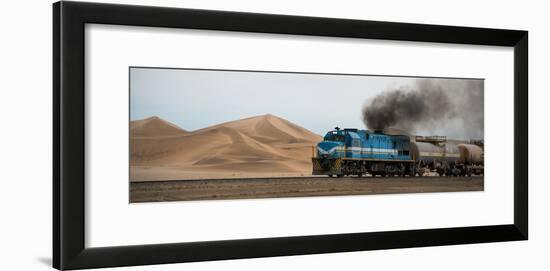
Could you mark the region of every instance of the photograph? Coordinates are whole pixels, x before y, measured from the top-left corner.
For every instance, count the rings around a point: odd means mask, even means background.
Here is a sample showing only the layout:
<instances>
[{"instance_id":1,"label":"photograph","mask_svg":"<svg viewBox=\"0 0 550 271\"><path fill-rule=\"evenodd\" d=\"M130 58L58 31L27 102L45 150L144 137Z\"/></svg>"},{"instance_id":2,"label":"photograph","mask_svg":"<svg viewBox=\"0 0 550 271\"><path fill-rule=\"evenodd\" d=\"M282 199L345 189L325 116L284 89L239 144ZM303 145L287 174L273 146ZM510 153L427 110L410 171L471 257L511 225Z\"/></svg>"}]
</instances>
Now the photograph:
<instances>
[{"instance_id":1,"label":"photograph","mask_svg":"<svg viewBox=\"0 0 550 271\"><path fill-rule=\"evenodd\" d=\"M324 73L201 69L151 67L129 67L130 118L129 123L129 190L131 203L146 202L324 196L473 191L484 191L484 80L480 78L450 78Z\"/></svg>"}]
</instances>

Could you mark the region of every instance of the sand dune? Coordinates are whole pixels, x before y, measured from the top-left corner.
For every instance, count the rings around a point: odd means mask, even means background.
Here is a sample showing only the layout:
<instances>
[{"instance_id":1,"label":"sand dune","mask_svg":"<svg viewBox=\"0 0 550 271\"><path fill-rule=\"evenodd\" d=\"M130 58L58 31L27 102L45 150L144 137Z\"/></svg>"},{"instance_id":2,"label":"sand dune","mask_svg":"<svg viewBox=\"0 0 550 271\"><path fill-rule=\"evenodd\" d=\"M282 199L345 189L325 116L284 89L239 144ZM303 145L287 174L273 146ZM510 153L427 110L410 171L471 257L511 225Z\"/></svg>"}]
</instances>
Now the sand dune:
<instances>
[{"instance_id":1,"label":"sand dune","mask_svg":"<svg viewBox=\"0 0 550 271\"><path fill-rule=\"evenodd\" d=\"M311 175L311 158L314 144L322 140L320 136L313 133L306 129L281 118L268 114L224 123L191 132L186 131L166 121L156 117L131 122L130 127L130 163L131 167L130 174L131 181L148 180L215 178L228 178Z\"/></svg>"},{"instance_id":2,"label":"sand dune","mask_svg":"<svg viewBox=\"0 0 550 271\"><path fill-rule=\"evenodd\" d=\"M237 130L253 138L263 142L288 142L286 143L303 142L316 141L320 139L320 136L313 133L308 130L279 117L269 114L259 116L228 122L218 125L199 130L200 131L205 131L225 127Z\"/></svg>"},{"instance_id":3,"label":"sand dune","mask_svg":"<svg viewBox=\"0 0 550 271\"><path fill-rule=\"evenodd\" d=\"M134 121L130 121L130 132L132 136L145 137L170 136L184 134L188 133L188 132L173 124L159 118L155 116L146 119Z\"/></svg>"}]
</instances>

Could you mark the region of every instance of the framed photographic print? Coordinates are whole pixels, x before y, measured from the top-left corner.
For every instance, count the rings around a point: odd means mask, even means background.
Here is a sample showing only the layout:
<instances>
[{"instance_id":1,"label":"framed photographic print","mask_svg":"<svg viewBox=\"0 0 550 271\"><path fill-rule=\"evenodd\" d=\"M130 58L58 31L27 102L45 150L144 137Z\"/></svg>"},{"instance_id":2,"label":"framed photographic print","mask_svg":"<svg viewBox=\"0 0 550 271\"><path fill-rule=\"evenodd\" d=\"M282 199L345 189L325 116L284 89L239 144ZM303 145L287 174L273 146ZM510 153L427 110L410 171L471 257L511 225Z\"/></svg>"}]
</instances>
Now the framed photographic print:
<instances>
[{"instance_id":1,"label":"framed photographic print","mask_svg":"<svg viewBox=\"0 0 550 271\"><path fill-rule=\"evenodd\" d=\"M54 174L53 179L53 267L60 269L74 269L231 259L520 240L527 240L527 31L369 21L62 1L53 5Z\"/></svg>"}]
</instances>

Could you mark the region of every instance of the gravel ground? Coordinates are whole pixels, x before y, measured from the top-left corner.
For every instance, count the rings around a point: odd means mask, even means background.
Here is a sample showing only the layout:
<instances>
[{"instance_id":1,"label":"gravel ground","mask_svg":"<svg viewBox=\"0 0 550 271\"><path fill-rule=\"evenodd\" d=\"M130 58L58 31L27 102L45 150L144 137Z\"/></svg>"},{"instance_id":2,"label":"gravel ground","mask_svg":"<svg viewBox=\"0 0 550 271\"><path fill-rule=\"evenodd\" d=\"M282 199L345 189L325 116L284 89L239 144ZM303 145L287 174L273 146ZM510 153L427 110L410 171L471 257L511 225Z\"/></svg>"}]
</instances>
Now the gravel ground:
<instances>
[{"instance_id":1,"label":"gravel ground","mask_svg":"<svg viewBox=\"0 0 550 271\"><path fill-rule=\"evenodd\" d=\"M318 196L351 195L385 194L396 193L452 192L461 191L483 191L484 187L483 176L461 177L429 177L349 177L339 178L317 177L260 178L250 179L186 180L130 182L130 202L150 202L173 201L232 199Z\"/></svg>"}]
</instances>

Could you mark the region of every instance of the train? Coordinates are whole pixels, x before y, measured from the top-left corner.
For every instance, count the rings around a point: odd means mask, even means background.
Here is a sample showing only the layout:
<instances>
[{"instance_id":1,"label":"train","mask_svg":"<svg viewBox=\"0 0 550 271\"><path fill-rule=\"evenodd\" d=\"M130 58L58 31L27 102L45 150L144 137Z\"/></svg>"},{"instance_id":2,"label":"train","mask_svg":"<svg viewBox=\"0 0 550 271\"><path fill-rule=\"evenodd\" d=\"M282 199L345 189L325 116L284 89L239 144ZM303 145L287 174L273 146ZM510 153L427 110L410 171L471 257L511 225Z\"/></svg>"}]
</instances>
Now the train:
<instances>
[{"instance_id":1,"label":"train","mask_svg":"<svg viewBox=\"0 0 550 271\"><path fill-rule=\"evenodd\" d=\"M484 146L482 140L473 140L467 141L449 140L444 136L413 136L403 133L363 130L347 128L343 129L337 128L327 132L322 141L317 144L312 158L313 170L313 175L326 175L330 177L361 176L369 174L373 176L423 176L428 175L451 176L460 176L483 175Z\"/></svg>"}]
</instances>

